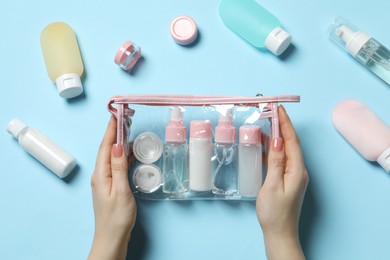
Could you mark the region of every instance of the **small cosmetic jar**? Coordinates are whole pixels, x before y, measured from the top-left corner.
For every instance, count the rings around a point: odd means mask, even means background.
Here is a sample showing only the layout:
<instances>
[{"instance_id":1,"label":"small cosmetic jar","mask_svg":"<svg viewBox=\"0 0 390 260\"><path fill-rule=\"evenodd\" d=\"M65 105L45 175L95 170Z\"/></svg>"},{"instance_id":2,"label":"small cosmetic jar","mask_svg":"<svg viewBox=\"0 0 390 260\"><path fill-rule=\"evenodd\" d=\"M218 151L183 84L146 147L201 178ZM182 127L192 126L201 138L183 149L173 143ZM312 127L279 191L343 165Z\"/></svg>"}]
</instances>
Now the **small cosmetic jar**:
<instances>
[{"instance_id":1,"label":"small cosmetic jar","mask_svg":"<svg viewBox=\"0 0 390 260\"><path fill-rule=\"evenodd\" d=\"M133 177L133 182L136 188L140 191L144 193L152 193L158 190L161 186L163 182L163 179L161 171L158 167L152 164L142 164L135 169Z\"/></svg>"},{"instance_id":2,"label":"small cosmetic jar","mask_svg":"<svg viewBox=\"0 0 390 260\"><path fill-rule=\"evenodd\" d=\"M134 140L133 147L133 152L136 159L141 162L145 164L150 164L155 162L161 157L163 150L163 144L160 138L155 134L151 132L145 132L141 134Z\"/></svg>"},{"instance_id":3,"label":"small cosmetic jar","mask_svg":"<svg viewBox=\"0 0 390 260\"><path fill-rule=\"evenodd\" d=\"M141 48L132 42L130 41L126 41L118 50L113 61L118 65L124 70L129 72L134 66L140 58L141 56Z\"/></svg>"},{"instance_id":4,"label":"small cosmetic jar","mask_svg":"<svg viewBox=\"0 0 390 260\"><path fill-rule=\"evenodd\" d=\"M195 41L198 35L198 30L195 22L191 17L187 16L179 16L172 21L170 27L170 32L172 37L177 44L184 45L188 45Z\"/></svg>"}]
</instances>

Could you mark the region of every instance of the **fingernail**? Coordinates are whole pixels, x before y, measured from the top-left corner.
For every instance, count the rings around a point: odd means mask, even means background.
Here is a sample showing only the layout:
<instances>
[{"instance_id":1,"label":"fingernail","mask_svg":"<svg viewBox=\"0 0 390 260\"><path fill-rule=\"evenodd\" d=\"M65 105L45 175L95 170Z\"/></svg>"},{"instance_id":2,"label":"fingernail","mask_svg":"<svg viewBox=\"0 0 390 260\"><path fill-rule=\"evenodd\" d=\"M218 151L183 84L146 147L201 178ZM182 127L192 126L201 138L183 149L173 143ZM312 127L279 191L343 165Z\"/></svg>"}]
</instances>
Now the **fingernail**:
<instances>
[{"instance_id":1,"label":"fingernail","mask_svg":"<svg viewBox=\"0 0 390 260\"><path fill-rule=\"evenodd\" d=\"M279 137L278 138L274 138L272 142L272 146L271 146L273 151L278 152L282 151L283 145L283 139Z\"/></svg>"},{"instance_id":2,"label":"fingernail","mask_svg":"<svg viewBox=\"0 0 390 260\"><path fill-rule=\"evenodd\" d=\"M112 148L112 150L113 156L117 158L122 156L123 152L123 150L122 145L118 144L114 144Z\"/></svg>"}]
</instances>

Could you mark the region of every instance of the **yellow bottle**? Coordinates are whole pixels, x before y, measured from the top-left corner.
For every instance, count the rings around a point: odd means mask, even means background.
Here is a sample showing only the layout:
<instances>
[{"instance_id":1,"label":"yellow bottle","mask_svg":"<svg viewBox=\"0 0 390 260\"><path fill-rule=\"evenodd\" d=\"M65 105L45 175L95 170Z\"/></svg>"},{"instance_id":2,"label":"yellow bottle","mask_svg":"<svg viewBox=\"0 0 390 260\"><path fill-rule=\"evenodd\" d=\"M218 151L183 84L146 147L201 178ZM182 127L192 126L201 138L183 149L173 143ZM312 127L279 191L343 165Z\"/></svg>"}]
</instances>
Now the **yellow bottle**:
<instances>
[{"instance_id":1,"label":"yellow bottle","mask_svg":"<svg viewBox=\"0 0 390 260\"><path fill-rule=\"evenodd\" d=\"M58 92L61 97L68 98L72 98L80 95L83 91L83 87L80 79L84 69L79 48L75 34L71 27L65 23L61 22L50 23L42 32L40 38L41 46L48 74L51 80L56 83Z\"/></svg>"}]
</instances>

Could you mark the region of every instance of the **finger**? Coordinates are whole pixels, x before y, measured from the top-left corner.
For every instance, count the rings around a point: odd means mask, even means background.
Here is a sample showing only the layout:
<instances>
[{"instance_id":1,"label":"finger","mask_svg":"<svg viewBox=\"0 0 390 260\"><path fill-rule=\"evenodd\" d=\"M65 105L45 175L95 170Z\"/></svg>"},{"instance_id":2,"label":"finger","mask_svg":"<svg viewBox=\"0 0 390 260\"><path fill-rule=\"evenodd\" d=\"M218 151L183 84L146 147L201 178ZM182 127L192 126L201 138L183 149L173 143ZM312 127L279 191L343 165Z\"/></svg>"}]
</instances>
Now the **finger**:
<instances>
[{"instance_id":1,"label":"finger","mask_svg":"<svg viewBox=\"0 0 390 260\"><path fill-rule=\"evenodd\" d=\"M284 149L283 138L275 138L271 144L271 148L268 155L268 165L266 178L264 182L264 186L273 187L279 187L284 188L284 176L286 164L286 157Z\"/></svg>"},{"instance_id":2,"label":"finger","mask_svg":"<svg viewBox=\"0 0 390 260\"><path fill-rule=\"evenodd\" d=\"M125 193L126 192L130 192L129 182L128 175L128 159L125 153L122 145L118 144L114 144L112 147L111 158L112 183L112 191L115 192Z\"/></svg>"},{"instance_id":3,"label":"finger","mask_svg":"<svg viewBox=\"0 0 390 260\"><path fill-rule=\"evenodd\" d=\"M288 160L288 164L289 170L291 166L291 172L303 172L304 165L303 162L303 158L298 137L292 124L290 119L285 110L283 106L280 106L278 110L279 120L281 133L283 137L285 146L285 150Z\"/></svg>"},{"instance_id":4,"label":"finger","mask_svg":"<svg viewBox=\"0 0 390 260\"><path fill-rule=\"evenodd\" d=\"M96 161L96 166L94 166L98 169L103 169L108 166L110 165L111 159L111 149L116 140L116 118L113 116L111 116L109 123L102 141L100 145ZM102 175L103 174L107 176L109 176L112 174L108 171L102 171Z\"/></svg>"}]
</instances>

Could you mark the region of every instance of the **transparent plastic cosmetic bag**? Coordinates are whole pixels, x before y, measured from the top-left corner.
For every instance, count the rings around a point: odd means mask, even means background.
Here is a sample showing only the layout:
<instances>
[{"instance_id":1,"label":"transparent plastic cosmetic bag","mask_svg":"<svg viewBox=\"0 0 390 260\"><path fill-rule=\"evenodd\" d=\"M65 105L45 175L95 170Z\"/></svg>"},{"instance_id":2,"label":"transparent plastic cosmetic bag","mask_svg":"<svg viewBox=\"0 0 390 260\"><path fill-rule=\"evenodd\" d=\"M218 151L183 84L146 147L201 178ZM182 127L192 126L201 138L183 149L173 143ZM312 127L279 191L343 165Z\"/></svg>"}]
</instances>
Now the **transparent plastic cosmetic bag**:
<instances>
[{"instance_id":1,"label":"transparent plastic cosmetic bag","mask_svg":"<svg viewBox=\"0 0 390 260\"><path fill-rule=\"evenodd\" d=\"M109 100L108 109L117 119L117 143L123 145L128 155L135 156L135 162L131 164L129 177L131 187L135 196L142 199L157 200L185 200L206 199L239 200L254 200L258 193L264 180L266 171L266 157L269 141L279 136L279 122L277 108L279 103L288 102L299 102L301 97L293 95L268 96L213 96L191 95L123 95L113 97Z\"/></svg>"}]
</instances>

